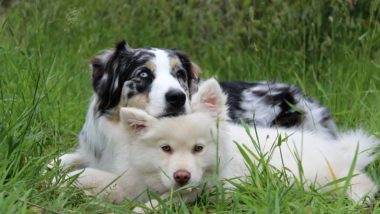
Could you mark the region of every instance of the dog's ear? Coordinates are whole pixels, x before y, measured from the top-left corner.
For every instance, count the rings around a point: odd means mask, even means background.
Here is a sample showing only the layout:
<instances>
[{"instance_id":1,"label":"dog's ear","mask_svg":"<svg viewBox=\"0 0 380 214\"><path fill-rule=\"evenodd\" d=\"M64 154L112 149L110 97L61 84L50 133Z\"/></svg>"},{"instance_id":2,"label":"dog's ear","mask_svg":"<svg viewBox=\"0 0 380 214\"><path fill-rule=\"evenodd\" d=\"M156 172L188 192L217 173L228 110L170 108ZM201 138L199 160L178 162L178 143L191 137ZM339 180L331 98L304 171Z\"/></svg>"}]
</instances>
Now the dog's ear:
<instances>
[{"instance_id":1,"label":"dog's ear","mask_svg":"<svg viewBox=\"0 0 380 214\"><path fill-rule=\"evenodd\" d=\"M99 109L103 111L116 105L119 101L121 91L121 87L115 88L115 85L120 86L120 83L115 83L115 80L121 80L118 77L118 72L113 71L118 67L117 59L119 55L127 53L130 48L124 41L118 43L114 49L105 51L103 54L97 56L89 61L92 69L92 81L93 89L100 99L98 104Z\"/></svg>"},{"instance_id":2,"label":"dog's ear","mask_svg":"<svg viewBox=\"0 0 380 214\"><path fill-rule=\"evenodd\" d=\"M209 79L201 84L197 93L193 96L191 104L193 112L209 112L212 116L221 118L222 119L227 119L227 108L226 104L227 96L223 92L218 82L214 79Z\"/></svg>"},{"instance_id":3,"label":"dog's ear","mask_svg":"<svg viewBox=\"0 0 380 214\"><path fill-rule=\"evenodd\" d=\"M199 82L200 78L201 70L199 66L192 62L188 56L184 53L174 49L172 49L177 56L181 62L183 66L186 71L189 78L188 77L188 82L187 82L190 93L190 95L196 92L198 89Z\"/></svg>"},{"instance_id":4,"label":"dog's ear","mask_svg":"<svg viewBox=\"0 0 380 214\"><path fill-rule=\"evenodd\" d=\"M130 133L134 135L135 134L140 134L145 132L157 119L152 116L148 114L143 110L135 108L132 108L124 107L120 109L120 119Z\"/></svg>"},{"instance_id":5,"label":"dog's ear","mask_svg":"<svg viewBox=\"0 0 380 214\"><path fill-rule=\"evenodd\" d=\"M101 97L104 93L105 89L110 77L108 75L106 70L106 66L109 60L114 53L114 51L112 50L108 50L102 54L97 56L91 60L90 59L90 63L92 70L92 82L94 91Z\"/></svg>"},{"instance_id":6,"label":"dog's ear","mask_svg":"<svg viewBox=\"0 0 380 214\"><path fill-rule=\"evenodd\" d=\"M190 85L190 93L193 94L197 92L200 80L201 69L200 68L198 65L192 62L191 63L191 73L192 77L191 81L192 81Z\"/></svg>"}]
</instances>

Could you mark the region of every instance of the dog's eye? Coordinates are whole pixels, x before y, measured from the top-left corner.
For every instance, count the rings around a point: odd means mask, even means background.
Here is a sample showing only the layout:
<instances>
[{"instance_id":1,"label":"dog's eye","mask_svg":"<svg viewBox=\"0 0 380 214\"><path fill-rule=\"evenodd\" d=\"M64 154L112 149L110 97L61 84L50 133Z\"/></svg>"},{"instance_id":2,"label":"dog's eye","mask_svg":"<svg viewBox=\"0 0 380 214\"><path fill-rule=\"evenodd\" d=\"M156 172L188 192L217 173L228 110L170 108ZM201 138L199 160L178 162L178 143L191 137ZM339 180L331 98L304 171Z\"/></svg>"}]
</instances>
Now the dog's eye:
<instances>
[{"instance_id":1,"label":"dog's eye","mask_svg":"<svg viewBox=\"0 0 380 214\"><path fill-rule=\"evenodd\" d=\"M145 69L141 70L138 74L138 78L139 77L144 79L149 77L150 73L151 72L147 69Z\"/></svg>"},{"instance_id":2,"label":"dog's eye","mask_svg":"<svg viewBox=\"0 0 380 214\"><path fill-rule=\"evenodd\" d=\"M195 145L193 149L193 150L194 153L198 153L202 151L204 147L200 145Z\"/></svg>"},{"instance_id":3,"label":"dog's eye","mask_svg":"<svg viewBox=\"0 0 380 214\"><path fill-rule=\"evenodd\" d=\"M161 146L161 148L164 152L169 153L173 152L172 151L172 148L168 145L163 145L165 146Z\"/></svg>"},{"instance_id":4,"label":"dog's eye","mask_svg":"<svg viewBox=\"0 0 380 214\"><path fill-rule=\"evenodd\" d=\"M179 79L185 82L187 79L187 75L185 71L186 70L180 69L182 70L178 70L176 73L176 74L177 79Z\"/></svg>"}]
</instances>

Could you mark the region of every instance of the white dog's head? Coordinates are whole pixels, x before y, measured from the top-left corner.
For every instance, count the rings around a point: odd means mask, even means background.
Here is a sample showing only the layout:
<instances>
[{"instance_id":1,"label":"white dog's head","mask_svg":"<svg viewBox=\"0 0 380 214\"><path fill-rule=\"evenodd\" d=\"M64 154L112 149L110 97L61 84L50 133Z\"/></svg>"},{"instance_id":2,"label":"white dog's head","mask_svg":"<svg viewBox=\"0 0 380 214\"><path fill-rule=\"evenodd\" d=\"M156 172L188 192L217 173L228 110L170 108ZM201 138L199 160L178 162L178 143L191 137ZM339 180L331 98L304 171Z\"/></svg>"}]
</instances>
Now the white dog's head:
<instances>
[{"instance_id":1,"label":"white dog's head","mask_svg":"<svg viewBox=\"0 0 380 214\"><path fill-rule=\"evenodd\" d=\"M141 110L133 108L121 108L121 120L130 134L130 138L128 140L131 145L130 150L130 158L136 168L149 175L159 174L161 181L168 189L173 188L177 188L188 184L197 186L203 182L207 176L211 175L216 172L218 156L216 142L216 124L217 119L226 120L227 116L225 102L226 98L216 80L213 79L205 82L194 96L192 103L194 113L181 116L158 119Z\"/></svg>"},{"instance_id":2,"label":"white dog's head","mask_svg":"<svg viewBox=\"0 0 380 214\"><path fill-rule=\"evenodd\" d=\"M92 70L92 81L94 90L97 96L97 103L95 111L100 114L115 118L119 117L118 111L120 107L132 107L142 109L146 111L151 115L156 117L175 116L190 113L190 97L192 93L196 91L199 79L199 68L183 53L179 51L171 49L144 48L134 49L130 48L125 42L121 42L114 49L107 51L91 60Z\"/></svg>"}]
</instances>

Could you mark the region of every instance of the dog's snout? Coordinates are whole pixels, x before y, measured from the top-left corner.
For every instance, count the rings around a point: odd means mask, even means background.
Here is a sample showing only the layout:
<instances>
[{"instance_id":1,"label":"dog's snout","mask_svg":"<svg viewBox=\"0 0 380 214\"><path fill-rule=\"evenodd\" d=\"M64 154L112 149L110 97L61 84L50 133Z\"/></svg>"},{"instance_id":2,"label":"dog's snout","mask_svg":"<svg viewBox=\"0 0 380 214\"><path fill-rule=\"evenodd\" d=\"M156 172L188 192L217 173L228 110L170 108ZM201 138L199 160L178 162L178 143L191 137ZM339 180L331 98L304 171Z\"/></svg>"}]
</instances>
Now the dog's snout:
<instances>
[{"instance_id":1,"label":"dog's snout","mask_svg":"<svg viewBox=\"0 0 380 214\"><path fill-rule=\"evenodd\" d=\"M168 103L173 107L178 108L182 107L185 103L186 99L186 95L181 91L177 90L170 90L165 94L165 98Z\"/></svg>"},{"instance_id":2,"label":"dog's snout","mask_svg":"<svg viewBox=\"0 0 380 214\"><path fill-rule=\"evenodd\" d=\"M176 181L176 183L182 186L186 184L187 184L191 177L191 173L186 170L177 170L174 174L173 176L175 181Z\"/></svg>"}]
</instances>

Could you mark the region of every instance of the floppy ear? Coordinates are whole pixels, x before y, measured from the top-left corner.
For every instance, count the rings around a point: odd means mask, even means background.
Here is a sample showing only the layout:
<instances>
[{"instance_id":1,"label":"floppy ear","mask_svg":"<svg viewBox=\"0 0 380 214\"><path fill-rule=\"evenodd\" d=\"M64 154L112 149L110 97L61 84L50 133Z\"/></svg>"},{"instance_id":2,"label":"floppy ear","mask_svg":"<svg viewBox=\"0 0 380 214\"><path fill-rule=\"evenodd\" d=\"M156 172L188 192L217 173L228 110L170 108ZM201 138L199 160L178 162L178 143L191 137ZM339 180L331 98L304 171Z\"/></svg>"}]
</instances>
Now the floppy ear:
<instances>
[{"instance_id":1,"label":"floppy ear","mask_svg":"<svg viewBox=\"0 0 380 214\"><path fill-rule=\"evenodd\" d=\"M131 134L140 134L145 132L157 119L152 116L148 114L144 111L140 109L124 107L120 109L120 119L127 129Z\"/></svg>"},{"instance_id":2,"label":"floppy ear","mask_svg":"<svg viewBox=\"0 0 380 214\"><path fill-rule=\"evenodd\" d=\"M226 96L223 92L218 82L214 79L209 79L201 84L197 93L193 96L191 104L193 112L208 112L214 117L218 116L222 119L227 119L227 115Z\"/></svg>"}]
</instances>

